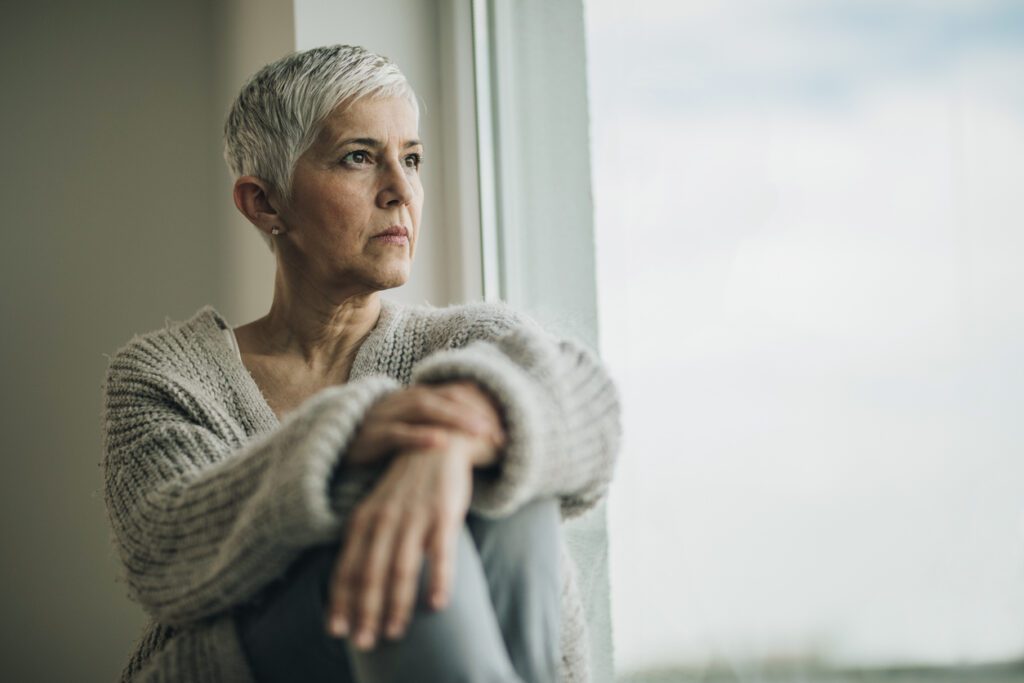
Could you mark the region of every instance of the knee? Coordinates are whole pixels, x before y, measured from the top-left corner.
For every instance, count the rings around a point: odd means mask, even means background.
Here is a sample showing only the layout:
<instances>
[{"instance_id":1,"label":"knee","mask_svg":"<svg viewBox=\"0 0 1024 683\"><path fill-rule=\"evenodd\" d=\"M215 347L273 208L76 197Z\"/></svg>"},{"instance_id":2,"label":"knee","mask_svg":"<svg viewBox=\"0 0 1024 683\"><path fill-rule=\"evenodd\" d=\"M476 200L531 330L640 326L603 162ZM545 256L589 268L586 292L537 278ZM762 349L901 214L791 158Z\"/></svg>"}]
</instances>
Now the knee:
<instances>
[{"instance_id":1,"label":"knee","mask_svg":"<svg viewBox=\"0 0 1024 683\"><path fill-rule=\"evenodd\" d=\"M447 681L453 683L519 683L518 679L508 659L499 626L490 607L486 580L469 533L465 529L457 538L455 581L448 604L441 610L435 610L420 599L406 633L398 640L384 640L372 651L351 650L356 679L385 683L401 683L414 680ZM430 583L430 566L425 564L420 572L419 593L425 594Z\"/></svg>"},{"instance_id":2,"label":"knee","mask_svg":"<svg viewBox=\"0 0 1024 683\"><path fill-rule=\"evenodd\" d=\"M554 498L534 500L505 518L487 519L472 515L467 522L476 543L486 572L491 577L499 576L509 579L524 579L557 575L561 540L561 518L558 503Z\"/></svg>"}]
</instances>

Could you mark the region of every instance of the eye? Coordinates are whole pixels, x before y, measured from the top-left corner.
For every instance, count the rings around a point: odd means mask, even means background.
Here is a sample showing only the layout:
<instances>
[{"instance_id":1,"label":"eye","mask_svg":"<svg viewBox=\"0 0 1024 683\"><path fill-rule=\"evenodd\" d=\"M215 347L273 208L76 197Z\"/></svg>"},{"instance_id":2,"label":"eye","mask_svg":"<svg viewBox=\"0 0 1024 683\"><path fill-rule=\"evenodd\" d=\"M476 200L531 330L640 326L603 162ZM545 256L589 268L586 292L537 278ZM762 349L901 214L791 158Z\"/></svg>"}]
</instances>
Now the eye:
<instances>
[{"instance_id":1,"label":"eye","mask_svg":"<svg viewBox=\"0 0 1024 683\"><path fill-rule=\"evenodd\" d=\"M355 150L347 154L342 158L342 162L351 165L361 165L370 162L370 154L365 150Z\"/></svg>"},{"instance_id":2,"label":"eye","mask_svg":"<svg viewBox=\"0 0 1024 683\"><path fill-rule=\"evenodd\" d=\"M419 169L423 161L423 156L419 153L413 153L408 155L404 159L405 167Z\"/></svg>"}]
</instances>

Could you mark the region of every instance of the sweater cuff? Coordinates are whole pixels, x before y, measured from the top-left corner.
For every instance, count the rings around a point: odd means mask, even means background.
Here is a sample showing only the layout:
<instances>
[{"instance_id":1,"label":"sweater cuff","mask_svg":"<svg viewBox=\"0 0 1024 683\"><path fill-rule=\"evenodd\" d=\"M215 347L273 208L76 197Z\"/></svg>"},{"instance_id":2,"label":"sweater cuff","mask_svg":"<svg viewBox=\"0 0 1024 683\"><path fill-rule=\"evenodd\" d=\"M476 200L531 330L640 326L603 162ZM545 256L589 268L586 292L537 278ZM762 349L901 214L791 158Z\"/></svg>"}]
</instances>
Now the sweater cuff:
<instances>
[{"instance_id":1,"label":"sweater cuff","mask_svg":"<svg viewBox=\"0 0 1024 683\"><path fill-rule=\"evenodd\" d=\"M401 387L395 379L383 376L370 376L322 390L313 400L317 403L292 422L287 420L281 429L294 435L293 453L284 448L281 461L276 463L277 475L267 479L275 488L280 538L289 539L297 547L305 547L332 540L340 530L341 519L333 502L332 483L336 469L354 437L367 410L377 401Z\"/></svg>"},{"instance_id":2,"label":"sweater cuff","mask_svg":"<svg viewBox=\"0 0 1024 683\"><path fill-rule=\"evenodd\" d=\"M507 516L536 496L543 480L541 443L548 431L542 405L527 373L493 345L483 342L474 342L466 347L438 352L427 357L414 368L411 379L415 383L436 383L455 380L473 380L489 393L501 408L506 434L506 444L495 475L482 475L475 478L471 503L472 511L487 517Z\"/></svg>"}]
</instances>

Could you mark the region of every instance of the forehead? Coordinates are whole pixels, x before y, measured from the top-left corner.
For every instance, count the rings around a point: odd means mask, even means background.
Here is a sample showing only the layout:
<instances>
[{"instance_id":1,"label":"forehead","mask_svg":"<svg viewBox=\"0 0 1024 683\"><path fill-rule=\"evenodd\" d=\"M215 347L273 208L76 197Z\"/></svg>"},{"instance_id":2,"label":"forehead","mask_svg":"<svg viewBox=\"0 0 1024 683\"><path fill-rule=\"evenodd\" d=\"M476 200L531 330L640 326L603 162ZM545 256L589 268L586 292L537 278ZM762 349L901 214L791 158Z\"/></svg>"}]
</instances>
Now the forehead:
<instances>
[{"instance_id":1,"label":"forehead","mask_svg":"<svg viewBox=\"0 0 1024 683\"><path fill-rule=\"evenodd\" d=\"M343 104L333 110L325 119L318 138L318 143L333 146L340 144L349 138L373 138L389 144L394 143L401 145L418 138L418 122L416 112L411 103L403 98L362 98L350 104Z\"/></svg>"}]
</instances>

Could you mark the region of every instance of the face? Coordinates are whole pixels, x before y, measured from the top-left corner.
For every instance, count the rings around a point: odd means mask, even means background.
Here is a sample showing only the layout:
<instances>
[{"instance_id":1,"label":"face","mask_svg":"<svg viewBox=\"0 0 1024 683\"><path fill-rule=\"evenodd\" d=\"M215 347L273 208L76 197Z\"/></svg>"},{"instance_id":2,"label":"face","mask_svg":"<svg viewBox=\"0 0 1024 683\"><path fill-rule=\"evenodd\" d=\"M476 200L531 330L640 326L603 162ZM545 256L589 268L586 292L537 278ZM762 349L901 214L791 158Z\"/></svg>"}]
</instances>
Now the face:
<instances>
[{"instance_id":1,"label":"face","mask_svg":"<svg viewBox=\"0 0 1024 683\"><path fill-rule=\"evenodd\" d=\"M336 291L379 291L404 284L409 277L419 229L423 198L420 169L423 148L418 139L417 117L412 105L403 98L363 98L329 115L316 141L299 159L294 170L292 200L279 214L289 237L281 243L281 256L302 277L315 279L317 286ZM405 228L406 236L379 236L385 231Z\"/></svg>"}]
</instances>

